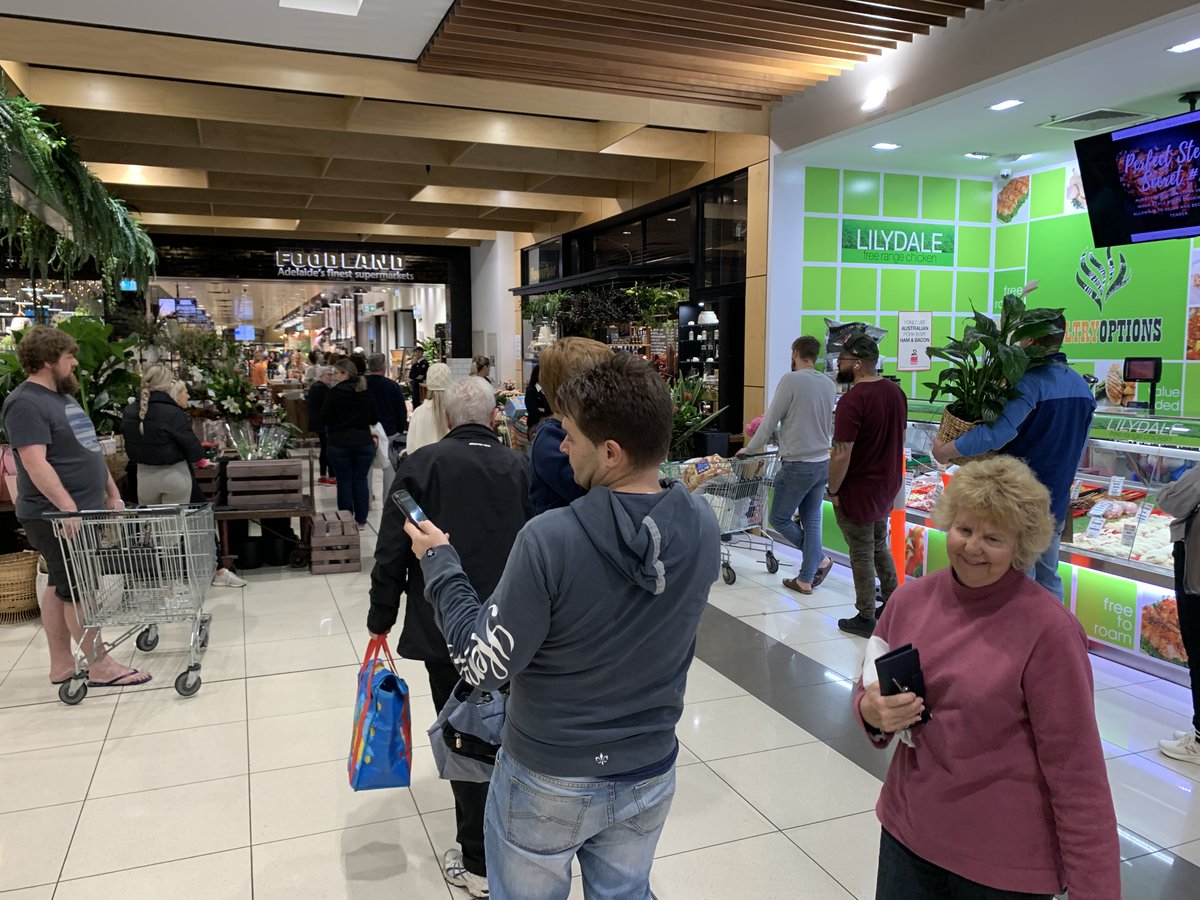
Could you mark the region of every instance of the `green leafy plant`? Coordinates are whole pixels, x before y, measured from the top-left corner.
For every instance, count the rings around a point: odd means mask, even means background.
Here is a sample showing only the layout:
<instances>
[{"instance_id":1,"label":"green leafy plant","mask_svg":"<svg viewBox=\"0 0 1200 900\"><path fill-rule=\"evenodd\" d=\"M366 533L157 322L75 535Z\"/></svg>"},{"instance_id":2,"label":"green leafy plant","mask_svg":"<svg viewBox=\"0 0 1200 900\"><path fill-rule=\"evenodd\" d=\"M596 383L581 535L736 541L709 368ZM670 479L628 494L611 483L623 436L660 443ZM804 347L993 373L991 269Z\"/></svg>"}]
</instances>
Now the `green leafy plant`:
<instances>
[{"instance_id":1,"label":"green leafy plant","mask_svg":"<svg viewBox=\"0 0 1200 900\"><path fill-rule=\"evenodd\" d=\"M75 374L81 386L77 398L100 434L119 432L123 411L133 399L140 387L140 377L133 367L134 352L137 342L136 335L116 342L111 339L113 327L93 318L85 317L73 317L60 323L59 329L71 335L79 346L76 356L80 364Z\"/></svg>"},{"instance_id":2,"label":"green leafy plant","mask_svg":"<svg viewBox=\"0 0 1200 900\"><path fill-rule=\"evenodd\" d=\"M425 360L431 363L441 362L440 346L435 338L430 337L418 342L424 353Z\"/></svg>"},{"instance_id":3,"label":"green leafy plant","mask_svg":"<svg viewBox=\"0 0 1200 900\"><path fill-rule=\"evenodd\" d=\"M1026 347L1020 345L1022 341L1039 339L1062 332L1056 321L1064 310L1045 308L1028 309L1023 299L1015 294L1004 296L999 323L976 310L973 319L965 327L962 339L949 339L945 347L930 347L927 355L949 363L934 382L924 382L931 391L931 402L942 396L953 398L947 408L951 414L967 422L991 424L1000 416L1008 402L1018 396L1017 383L1030 368L1045 365L1052 350L1034 343Z\"/></svg>"},{"instance_id":4,"label":"green leafy plant","mask_svg":"<svg viewBox=\"0 0 1200 900\"><path fill-rule=\"evenodd\" d=\"M561 304L571 296L565 289L544 294L532 295L522 298L521 306L523 318L535 322L543 320L552 321L556 318Z\"/></svg>"},{"instance_id":5,"label":"green leafy plant","mask_svg":"<svg viewBox=\"0 0 1200 900\"><path fill-rule=\"evenodd\" d=\"M639 319L643 325L652 326L660 323L664 319L668 320L677 317L679 305L687 301L689 291L685 288L673 288L639 283L625 290L625 295L636 303Z\"/></svg>"},{"instance_id":6,"label":"green leafy plant","mask_svg":"<svg viewBox=\"0 0 1200 900\"><path fill-rule=\"evenodd\" d=\"M208 398L211 402L218 417L225 418L232 422L243 422L251 419L261 412L257 393L246 377L236 372L217 371L213 373L204 386Z\"/></svg>"},{"instance_id":7,"label":"green leafy plant","mask_svg":"<svg viewBox=\"0 0 1200 900\"><path fill-rule=\"evenodd\" d=\"M636 301L624 292L605 286L595 286L572 293L559 307L557 318L564 335L603 339L605 331L609 325L633 322L639 317Z\"/></svg>"},{"instance_id":8,"label":"green leafy plant","mask_svg":"<svg viewBox=\"0 0 1200 900\"><path fill-rule=\"evenodd\" d=\"M673 405L673 423L670 459L681 459L691 455L690 449L693 436L718 418L728 407L723 407L707 415L701 410L705 394L705 388L702 376L679 377L671 385L671 393Z\"/></svg>"}]
</instances>

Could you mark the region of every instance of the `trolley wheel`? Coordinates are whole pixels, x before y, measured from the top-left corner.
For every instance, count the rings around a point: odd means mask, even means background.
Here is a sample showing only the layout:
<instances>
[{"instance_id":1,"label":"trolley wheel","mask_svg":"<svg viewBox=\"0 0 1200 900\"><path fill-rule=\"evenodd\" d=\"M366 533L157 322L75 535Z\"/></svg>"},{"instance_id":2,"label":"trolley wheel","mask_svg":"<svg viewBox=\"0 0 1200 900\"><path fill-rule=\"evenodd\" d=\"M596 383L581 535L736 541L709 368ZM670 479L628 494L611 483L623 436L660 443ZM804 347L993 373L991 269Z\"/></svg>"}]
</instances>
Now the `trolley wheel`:
<instances>
[{"instance_id":1,"label":"trolley wheel","mask_svg":"<svg viewBox=\"0 0 1200 900\"><path fill-rule=\"evenodd\" d=\"M779 562L772 552L768 551L765 558L767 571L771 574L777 573L779 569Z\"/></svg>"},{"instance_id":2,"label":"trolley wheel","mask_svg":"<svg viewBox=\"0 0 1200 900\"><path fill-rule=\"evenodd\" d=\"M88 689L86 679L73 679L62 684L59 689L59 697L62 702L68 705L75 705L81 702L86 696Z\"/></svg>"},{"instance_id":3,"label":"trolley wheel","mask_svg":"<svg viewBox=\"0 0 1200 900\"><path fill-rule=\"evenodd\" d=\"M730 585L734 584L736 580L736 573L731 566L727 564L723 564L722 569L722 577L725 584Z\"/></svg>"},{"instance_id":4,"label":"trolley wheel","mask_svg":"<svg viewBox=\"0 0 1200 900\"><path fill-rule=\"evenodd\" d=\"M143 630L137 637L135 642L137 649L146 652L154 651L159 642L159 638L157 626L152 625Z\"/></svg>"},{"instance_id":5,"label":"trolley wheel","mask_svg":"<svg viewBox=\"0 0 1200 900\"><path fill-rule=\"evenodd\" d=\"M175 689L181 696L188 697L192 696L198 692L201 686L201 678L198 671L193 671L189 670L181 673L175 680Z\"/></svg>"},{"instance_id":6,"label":"trolley wheel","mask_svg":"<svg viewBox=\"0 0 1200 900\"><path fill-rule=\"evenodd\" d=\"M307 567L309 563L310 555L308 550L304 549L296 549L290 554L289 561L290 567L298 569Z\"/></svg>"}]
</instances>

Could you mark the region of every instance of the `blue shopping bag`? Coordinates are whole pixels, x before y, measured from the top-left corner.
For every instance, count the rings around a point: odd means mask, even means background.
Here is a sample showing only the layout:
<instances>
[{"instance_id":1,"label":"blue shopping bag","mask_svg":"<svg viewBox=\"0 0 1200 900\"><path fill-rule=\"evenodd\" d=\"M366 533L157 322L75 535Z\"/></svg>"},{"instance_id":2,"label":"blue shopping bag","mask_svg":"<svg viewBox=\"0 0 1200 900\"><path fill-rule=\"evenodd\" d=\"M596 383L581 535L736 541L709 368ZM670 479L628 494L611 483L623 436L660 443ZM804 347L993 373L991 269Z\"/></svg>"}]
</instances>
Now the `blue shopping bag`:
<instances>
[{"instance_id":1,"label":"blue shopping bag","mask_svg":"<svg viewBox=\"0 0 1200 900\"><path fill-rule=\"evenodd\" d=\"M394 664L384 636L369 642L358 678L358 688L351 748L348 760L348 775L351 788L356 791L409 786L411 777L411 752L412 748L409 692L406 683L394 671ZM388 663L380 658L381 650L387 657Z\"/></svg>"}]
</instances>

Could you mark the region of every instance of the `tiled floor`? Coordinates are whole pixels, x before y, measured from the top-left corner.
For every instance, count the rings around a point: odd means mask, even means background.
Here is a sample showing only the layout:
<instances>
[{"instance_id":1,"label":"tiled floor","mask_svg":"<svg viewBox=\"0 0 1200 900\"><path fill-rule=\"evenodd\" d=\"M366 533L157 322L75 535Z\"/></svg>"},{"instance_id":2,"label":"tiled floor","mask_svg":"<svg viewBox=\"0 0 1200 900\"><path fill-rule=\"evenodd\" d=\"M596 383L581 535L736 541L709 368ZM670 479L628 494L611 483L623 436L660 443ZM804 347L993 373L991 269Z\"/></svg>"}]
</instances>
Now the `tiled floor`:
<instances>
[{"instance_id":1,"label":"tiled floor","mask_svg":"<svg viewBox=\"0 0 1200 900\"><path fill-rule=\"evenodd\" d=\"M64 707L45 681L46 650L37 625L0 626L0 900L188 898L466 898L441 880L438 858L454 837L451 791L435 777L428 743L417 727L412 789L355 794L346 787L345 763L357 664L365 647L368 574L323 576L274 571L251 574L246 590L213 589L208 602L215 619L199 694L184 700L171 687L186 658L182 629L166 627L153 654L122 647L122 656L157 676L148 688L93 691L79 707ZM838 633L835 619L853 609L849 573L839 567L811 598L790 593L753 557L734 551L735 585L715 584L689 680L682 721L677 796L658 850L651 885L662 899L873 898L878 829L873 810L888 756L866 745L848 709L864 641ZM1127 897L1151 900L1200 896L1200 769L1168 761L1155 750L1157 739L1188 724L1187 692L1103 659L1094 659L1097 707L1122 833ZM434 713L423 666L400 661L413 693L414 723L431 723ZM364 534L364 556L373 551L374 532ZM321 504L331 503L332 489L322 488Z\"/></svg>"}]
</instances>

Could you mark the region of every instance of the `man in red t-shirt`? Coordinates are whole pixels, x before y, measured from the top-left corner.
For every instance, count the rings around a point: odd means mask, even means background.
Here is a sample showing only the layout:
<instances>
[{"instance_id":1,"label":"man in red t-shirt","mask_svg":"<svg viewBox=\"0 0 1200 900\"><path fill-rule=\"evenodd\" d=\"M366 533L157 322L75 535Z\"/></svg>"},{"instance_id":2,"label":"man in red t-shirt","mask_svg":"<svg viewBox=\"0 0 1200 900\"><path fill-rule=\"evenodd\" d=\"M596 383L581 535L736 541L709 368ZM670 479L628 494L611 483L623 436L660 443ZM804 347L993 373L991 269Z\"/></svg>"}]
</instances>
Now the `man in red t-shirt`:
<instances>
[{"instance_id":1,"label":"man in red t-shirt","mask_svg":"<svg viewBox=\"0 0 1200 900\"><path fill-rule=\"evenodd\" d=\"M873 633L876 619L875 580L878 574L884 604L898 585L897 573L887 545L888 517L904 478L904 439L907 417L907 399L899 386L876 375L879 353L876 341L865 335L854 335L845 342L838 363L837 382L854 386L840 399L836 411L828 490L838 524L848 544L855 589L858 614L852 618L839 620L839 629L866 638Z\"/></svg>"}]
</instances>

